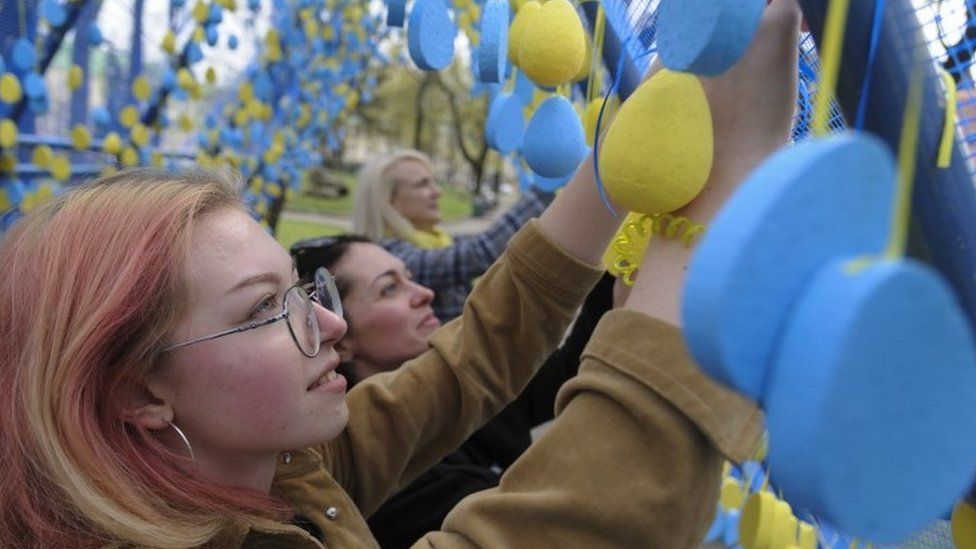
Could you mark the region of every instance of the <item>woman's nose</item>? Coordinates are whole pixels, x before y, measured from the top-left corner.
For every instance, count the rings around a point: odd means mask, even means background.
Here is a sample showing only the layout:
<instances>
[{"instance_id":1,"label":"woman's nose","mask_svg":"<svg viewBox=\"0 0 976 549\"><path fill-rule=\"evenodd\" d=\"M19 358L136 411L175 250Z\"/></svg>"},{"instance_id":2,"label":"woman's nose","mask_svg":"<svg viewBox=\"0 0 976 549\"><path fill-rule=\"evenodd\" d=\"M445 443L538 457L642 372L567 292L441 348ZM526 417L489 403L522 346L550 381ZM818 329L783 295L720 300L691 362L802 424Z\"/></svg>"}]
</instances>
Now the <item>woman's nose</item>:
<instances>
[{"instance_id":1,"label":"woman's nose","mask_svg":"<svg viewBox=\"0 0 976 549\"><path fill-rule=\"evenodd\" d=\"M435 295L433 291L425 286L412 282L409 283L413 285L412 304L415 306L425 306L431 303Z\"/></svg>"},{"instance_id":2,"label":"woman's nose","mask_svg":"<svg viewBox=\"0 0 976 549\"><path fill-rule=\"evenodd\" d=\"M333 344L341 339L347 331L348 327L345 320L330 310L317 303L313 303L313 305L319 325L320 335L320 342Z\"/></svg>"}]
</instances>

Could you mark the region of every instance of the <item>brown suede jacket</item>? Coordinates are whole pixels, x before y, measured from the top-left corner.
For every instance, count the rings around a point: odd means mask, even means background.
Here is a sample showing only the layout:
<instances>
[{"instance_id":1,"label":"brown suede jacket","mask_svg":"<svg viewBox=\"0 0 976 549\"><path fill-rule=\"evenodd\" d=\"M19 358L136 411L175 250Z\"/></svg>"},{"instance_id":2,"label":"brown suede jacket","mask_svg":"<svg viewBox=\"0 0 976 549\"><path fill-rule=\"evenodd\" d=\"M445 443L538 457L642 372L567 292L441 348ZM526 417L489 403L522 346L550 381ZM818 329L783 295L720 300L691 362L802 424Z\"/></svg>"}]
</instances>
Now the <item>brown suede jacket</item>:
<instances>
[{"instance_id":1,"label":"brown suede jacket","mask_svg":"<svg viewBox=\"0 0 976 549\"><path fill-rule=\"evenodd\" d=\"M447 516L441 531L429 533L416 547L697 547L713 516L723 459L744 460L754 450L761 431L761 414L753 404L713 382L690 359L677 328L634 312L613 310L603 318L584 354L578 377L567 383L558 396L556 422L502 477L500 487L467 497ZM377 546L363 517L450 451L518 394L563 335L574 311L601 274L560 251L532 222L513 237L505 254L477 284L461 317L435 332L428 352L393 372L371 377L349 392L350 422L340 437L319 447L282 454L272 490L293 506L307 528L270 521L230 527L212 545L217 547L340 548ZM319 540L306 530L320 532Z\"/></svg>"}]
</instances>

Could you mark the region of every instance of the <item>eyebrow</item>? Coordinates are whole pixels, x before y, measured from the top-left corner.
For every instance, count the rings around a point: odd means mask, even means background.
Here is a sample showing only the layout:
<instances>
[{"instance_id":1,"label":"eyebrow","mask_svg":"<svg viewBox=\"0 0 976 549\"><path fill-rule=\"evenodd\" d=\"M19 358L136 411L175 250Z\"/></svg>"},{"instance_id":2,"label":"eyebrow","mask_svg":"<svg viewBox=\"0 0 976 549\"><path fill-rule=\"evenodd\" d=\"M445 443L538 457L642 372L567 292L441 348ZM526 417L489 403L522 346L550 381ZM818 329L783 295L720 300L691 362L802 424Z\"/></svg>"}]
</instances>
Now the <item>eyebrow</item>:
<instances>
[{"instance_id":1,"label":"eyebrow","mask_svg":"<svg viewBox=\"0 0 976 549\"><path fill-rule=\"evenodd\" d=\"M272 272L266 272L250 276L242 280L227 292L228 294L236 292L246 287L257 284L267 284L280 285L280 279L278 275Z\"/></svg>"},{"instance_id":2,"label":"eyebrow","mask_svg":"<svg viewBox=\"0 0 976 549\"><path fill-rule=\"evenodd\" d=\"M395 269L390 269L376 276L370 284L371 289L375 285L377 281L386 276L391 276L395 278L397 273L396 273Z\"/></svg>"}]
</instances>

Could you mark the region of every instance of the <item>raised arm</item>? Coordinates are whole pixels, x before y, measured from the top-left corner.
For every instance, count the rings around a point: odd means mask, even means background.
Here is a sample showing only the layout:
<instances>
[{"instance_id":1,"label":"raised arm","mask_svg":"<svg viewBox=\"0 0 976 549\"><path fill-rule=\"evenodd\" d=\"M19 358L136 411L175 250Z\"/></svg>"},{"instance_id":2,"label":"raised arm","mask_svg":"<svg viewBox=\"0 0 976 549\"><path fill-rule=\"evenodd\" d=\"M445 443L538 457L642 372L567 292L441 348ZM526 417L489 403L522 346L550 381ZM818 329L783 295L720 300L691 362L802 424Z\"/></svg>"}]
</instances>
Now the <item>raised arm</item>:
<instances>
[{"instance_id":1,"label":"raised arm","mask_svg":"<svg viewBox=\"0 0 976 549\"><path fill-rule=\"evenodd\" d=\"M381 243L392 254L400 258L414 277L415 281L436 291L468 283L485 272L503 252L509 239L529 220L539 216L552 200L552 194L530 189L508 210L483 232L458 237L450 247L435 249L424 249L402 240L389 240Z\"/></svg>"}]
</instances>

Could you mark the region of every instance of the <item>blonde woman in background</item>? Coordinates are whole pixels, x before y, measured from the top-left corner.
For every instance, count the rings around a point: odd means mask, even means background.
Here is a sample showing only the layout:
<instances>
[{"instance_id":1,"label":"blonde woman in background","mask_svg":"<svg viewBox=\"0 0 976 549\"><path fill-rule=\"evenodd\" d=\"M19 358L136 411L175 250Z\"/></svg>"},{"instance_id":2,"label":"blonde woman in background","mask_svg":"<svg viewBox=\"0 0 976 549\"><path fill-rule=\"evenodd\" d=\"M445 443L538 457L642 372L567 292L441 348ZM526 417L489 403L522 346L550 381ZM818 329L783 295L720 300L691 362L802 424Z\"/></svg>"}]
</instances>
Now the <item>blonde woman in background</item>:
<instances>
[{"instance_id":1,"label":"blonde woman in background","mask_svg":"<svg viewBox=\"0 0 976 549\"><path fill-rule=\"evenodd\" d=\"M407 149L375 157L365 163L358 174L353 217L353 232L368 237L402 260L416 282L433 290L435 294L432 306L439 321L445 322L460 315L465 300L471 289L473 280L484 273L503 251L509 239L529 220L540 215L553 198L553 194L535 190L525 191L519 201L483 232L453 238L437 226L442 217L439 202L441 192L428 157L419 151Z\"/></svg>"}]
</instances>

